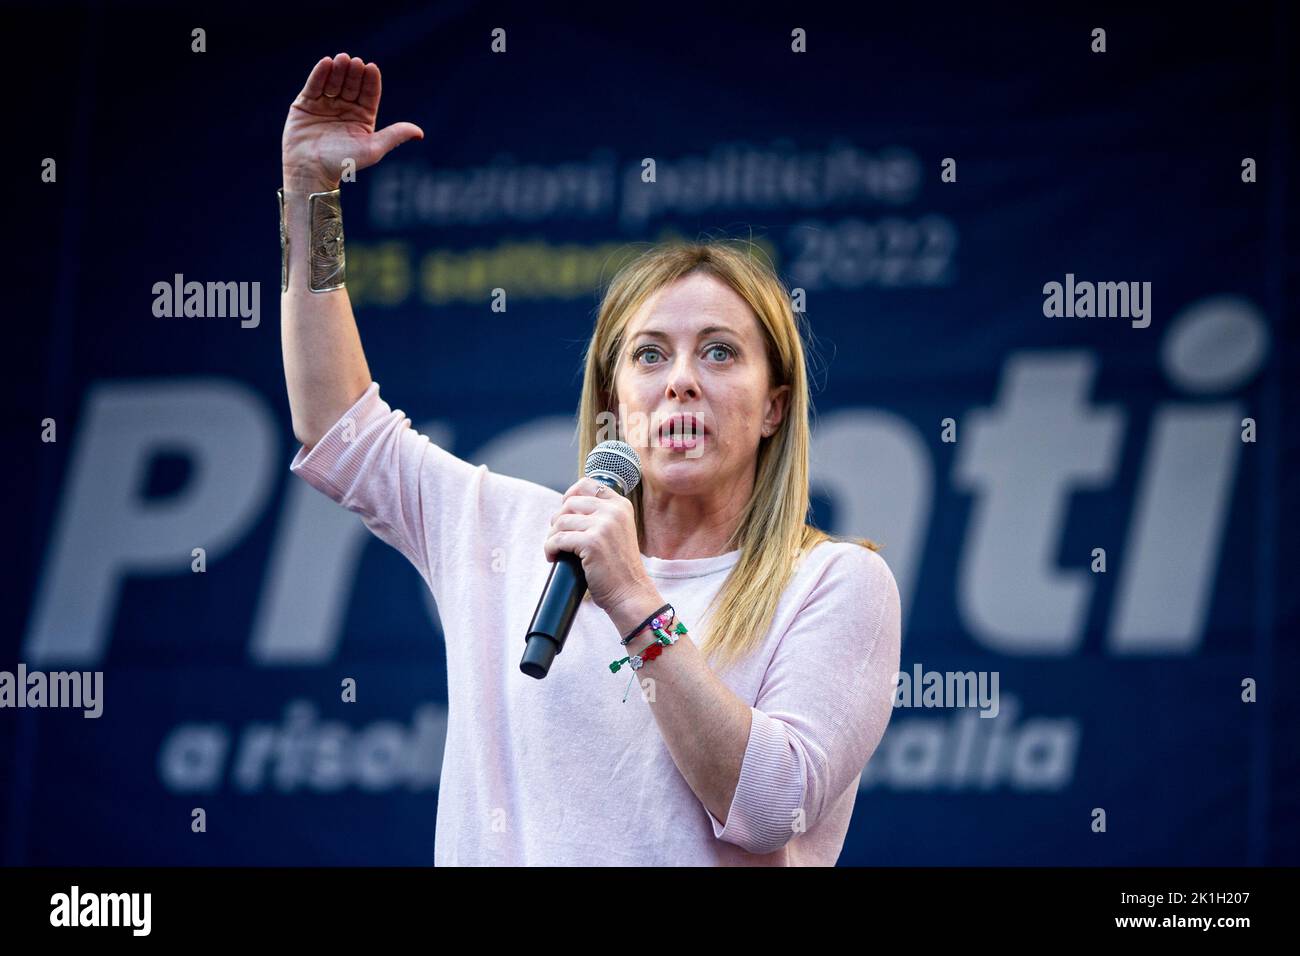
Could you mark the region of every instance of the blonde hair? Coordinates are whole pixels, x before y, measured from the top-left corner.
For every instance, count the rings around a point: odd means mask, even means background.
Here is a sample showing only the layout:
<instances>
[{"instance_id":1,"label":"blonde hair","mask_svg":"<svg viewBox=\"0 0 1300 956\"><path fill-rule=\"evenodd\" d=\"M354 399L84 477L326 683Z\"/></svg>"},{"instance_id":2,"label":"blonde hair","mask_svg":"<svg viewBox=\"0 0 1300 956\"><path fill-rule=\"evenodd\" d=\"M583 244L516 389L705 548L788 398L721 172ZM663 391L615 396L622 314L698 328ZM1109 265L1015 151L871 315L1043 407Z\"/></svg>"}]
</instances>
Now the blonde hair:
<instances>
[{"instance_id":1,"label":"blonde hair","mask_svg":"<svg viewBox=\"0 0 1300 956\"><path fill-rule=\"evenodd\" d=\"M876 551L880 548L869 539L831 535L810 525L809 466L811 406L803 342L787 289L761 250L748 240L714 239L694 242L673 241L651 247L618 268L600 302L593 335L586 351L584 380L578 412L579 476L592 449L606 435L609 417L618 413L613 383L628 323L641 305L659 290L690 273L703 272L721 280L740 295L753 310L766 341L771 387L790 385L785 414L775 433L759 441L752 494L724 550L740 550L740 557L704 614L705 622L688 622L693 639L704 654L726 667L754 649L770 628L778 602L798 559L825 540L848 541ZM645 545L641 486L630 497L635 509L638 545Z\"/></svg>"}]
</instances>

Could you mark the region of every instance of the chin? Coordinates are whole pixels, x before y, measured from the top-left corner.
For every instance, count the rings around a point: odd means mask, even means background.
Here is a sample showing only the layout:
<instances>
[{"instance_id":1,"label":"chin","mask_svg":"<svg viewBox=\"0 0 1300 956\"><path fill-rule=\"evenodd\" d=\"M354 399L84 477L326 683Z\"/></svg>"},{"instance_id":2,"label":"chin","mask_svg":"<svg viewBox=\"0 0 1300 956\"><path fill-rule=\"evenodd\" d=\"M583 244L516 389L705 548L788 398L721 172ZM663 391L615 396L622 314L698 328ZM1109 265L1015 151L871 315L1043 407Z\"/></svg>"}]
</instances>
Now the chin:
<instances>
[{"instance_id":1,"label":"chin","mask_svg":"<svg viewBox=\"0 0 1300 956\"><path fill-rule=\"evenodd\" d=\"M658 491L674 494L689 494L704 493L712 487L716 487L716 471L710 466L705 464L705 459L679 459L669 463L660 463L647 471L644 479Z\"/></svg>"}]
</instances>

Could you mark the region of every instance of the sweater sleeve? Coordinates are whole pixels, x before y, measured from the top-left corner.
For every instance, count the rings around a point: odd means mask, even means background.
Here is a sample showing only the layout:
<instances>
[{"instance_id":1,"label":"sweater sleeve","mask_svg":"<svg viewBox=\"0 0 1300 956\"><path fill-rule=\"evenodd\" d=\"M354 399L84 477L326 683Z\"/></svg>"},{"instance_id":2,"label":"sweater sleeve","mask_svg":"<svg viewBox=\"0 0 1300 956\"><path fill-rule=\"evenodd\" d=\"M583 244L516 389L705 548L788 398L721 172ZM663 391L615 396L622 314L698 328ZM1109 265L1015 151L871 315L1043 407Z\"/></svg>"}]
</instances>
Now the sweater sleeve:
<instances>
[{"instance_id":1,"label":"sweater sleeve","mask_svg":"<svg viewBox=\"0 0 1300 956\"><path fill-rule=\"evenodd\" d=\"M379 395L379 384L372 381L365 392L309 450L300 445L289 470L342 506L356 513L374 534L404 555L418 570L440 603L447 588L458 586L450 578L452 570L488 569L497 556L538 523L537 551L541 554L546 508L557 509L562 495L543 485L491 472L486 465L473 465L443 449L412 428L410 419L399 409L393 410Z\"/></svg>"},{"instance_id":2,"label":"sweater sleeve","mask_svg":"<svg viewBox=\"0 0 1300 956\"><path fill-rule=\"evenodd\" d=\"M900 600L896 582L883 557L860 546L832 560L781 640L766 673L755 705L751 707L750 733L735 793L724 826L709 812L715 837L757 854L775 852L796 834L812 828L829 805L856 783L880 741L892 713L894 681L899 666L901 641Z\"/></svg>"}]
</instances>

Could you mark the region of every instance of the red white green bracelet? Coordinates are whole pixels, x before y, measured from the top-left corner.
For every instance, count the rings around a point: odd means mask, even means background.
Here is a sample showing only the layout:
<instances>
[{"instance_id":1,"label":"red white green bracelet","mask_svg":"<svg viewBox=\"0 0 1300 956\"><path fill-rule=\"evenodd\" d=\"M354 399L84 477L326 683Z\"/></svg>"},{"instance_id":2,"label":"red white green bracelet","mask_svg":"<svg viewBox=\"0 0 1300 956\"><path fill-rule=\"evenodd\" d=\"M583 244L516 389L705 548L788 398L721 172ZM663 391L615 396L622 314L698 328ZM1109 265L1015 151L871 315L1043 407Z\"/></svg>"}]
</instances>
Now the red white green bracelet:
<instances>
[{"instance_id":1,"label":"red white green bracelet","mask_svg":"<svg viewBox=\"0 0 1300 956\"><path fill-rule=\"evenodd\" d=\"M658 616L651 621L655 639L637 655L632 655L610 663L610 671L616 673L625 662L633 672L630 679L622 701L626 702L635 673L646 663L655 659L662 653L663 648L676 643L680 636L688 634L686 626L678 621L671 630L667 630L669 624L675 615L675 610L672 616L666 615L668 620Z\"/></svg>"}]
</instances>

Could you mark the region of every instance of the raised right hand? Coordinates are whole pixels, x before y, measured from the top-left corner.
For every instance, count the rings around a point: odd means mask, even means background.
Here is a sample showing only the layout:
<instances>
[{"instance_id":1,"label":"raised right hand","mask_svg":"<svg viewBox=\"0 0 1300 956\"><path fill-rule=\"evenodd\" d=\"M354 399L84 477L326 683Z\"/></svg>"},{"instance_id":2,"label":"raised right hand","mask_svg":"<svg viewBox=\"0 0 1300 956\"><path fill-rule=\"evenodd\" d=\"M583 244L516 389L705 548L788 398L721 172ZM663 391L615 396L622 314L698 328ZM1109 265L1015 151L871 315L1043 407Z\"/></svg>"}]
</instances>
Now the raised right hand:
<instances>
[{"instance_id":1,"label":"raised right hand","mask_svg":"<svg viewBox=\"0 0 1300 956\"><path fill-rule=\"evenodd\" d=\"M396 146L412 138L423 139L423 131L413 123L398 122L376 132L377 113L381 94L381 75L377 64L341 53L333 58L323 58L315 64L303 88L290 108L282 136L282 166L286 186L313 191L329 191L339 186L344 159L352 158L358 170L374 165Z\"/></svg>"}]
</instances>

